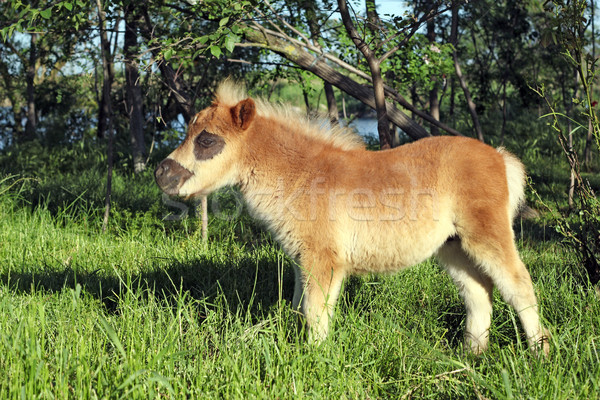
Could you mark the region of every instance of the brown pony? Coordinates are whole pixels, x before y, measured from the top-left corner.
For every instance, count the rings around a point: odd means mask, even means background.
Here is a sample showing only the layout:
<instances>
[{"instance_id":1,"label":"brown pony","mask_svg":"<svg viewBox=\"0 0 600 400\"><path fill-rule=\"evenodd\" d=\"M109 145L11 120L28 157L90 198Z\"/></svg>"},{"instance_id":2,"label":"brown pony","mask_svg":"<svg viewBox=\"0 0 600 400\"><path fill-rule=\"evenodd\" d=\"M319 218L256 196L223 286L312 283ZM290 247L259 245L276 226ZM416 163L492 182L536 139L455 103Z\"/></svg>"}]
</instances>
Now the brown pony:
<instances>
[{"instance_id":1,"label":"brown pony","mask_svg":"<svg viewBox=\"0 0 600 400\"><path fill-rule=\"evenodd\" d=\"M238 185L252 214L265 223L295 263L296 280L293 305L303 313L309 326L309 340L317 342L325 338L343 279L350 274L369 272L392 272L417 264L435 255L454 280L466 304L465 344L477 354L487 348L492 311L492 291L495 284L503 297L518 313L530 346L548 353L547 332L541 325L531 278L516 249L512 223L524 196L525 171L519 160L505 150L493 148L473 139L454 137L431 137L387 151L367 151L359 137L340 127L330 127L294 114L289 107L275 106L259 99L250 99L234 82L226 81L218 89L213 104L192 118L185 140L155 169L156 182L165 193L185 197L205 195L225 186Z\"/></svg>"}]
</instances>

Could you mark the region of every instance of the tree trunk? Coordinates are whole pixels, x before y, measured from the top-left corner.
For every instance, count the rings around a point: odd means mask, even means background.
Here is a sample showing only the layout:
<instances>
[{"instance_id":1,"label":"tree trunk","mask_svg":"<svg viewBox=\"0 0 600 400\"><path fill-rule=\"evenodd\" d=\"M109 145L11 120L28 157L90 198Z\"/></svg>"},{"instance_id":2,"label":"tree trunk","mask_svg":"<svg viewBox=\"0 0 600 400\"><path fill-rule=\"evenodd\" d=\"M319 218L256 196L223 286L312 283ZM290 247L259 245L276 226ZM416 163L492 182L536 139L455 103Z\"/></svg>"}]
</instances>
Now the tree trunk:
<instances>
[{"instance_id":1,"label":"tree trunk","mask_svg":"<svg viewBox=\"0 0 600 400\"><path fill-rule=\"evenodd\" d=\"M146 154L144 134L143 102L142 93L139 83L139 79L137 55L137 28L136 17L134 14L134 6L130 4L125 7L125 28L124 51L126 81L127 107L127 112L129 117L130 139L134 171L136 174L145 170Z\"/></svg>"},{"instance_id":2,"label":"tree trunk","mask_svg":"<svg viewBox=\"0 0 600 400\"><path fill-rule=\"evenodd\" d=\"M450 76L449 80L450 90L450 97L448 115L449 116L451 121L454 121L455 101L455 78L454 76Z\"/></svg>"},{"instance_id":3,"label":"tree trunk","mask_svg":"<svg viewBox=\"0 0 600 400\"><path fill-rule=\"evenodd\" d=\"M114 66L112 60L110 46L105 24L106 23L101 0L97 0L97 4L99 15L100 30L101 54L103 65L103 73L104 79L103 88L98 109L98 118L97 137L105 139L108 128L108 122L111 117L110 93L114 76ZM104 90L107 83L111 86L108 86L108 90Z\"/></svg>"},{"instance_id":4,"label":"tree trunk","mask_svg":"<svg viewBox=\"0 0 600 400\"><path fill-rule=\"evenodd\" d=\"M346 0L338 0L338 8L342 18L343 23L348 34L357 47L365 57L369 66L371 74L374 94L375 108L377 113L378 129L380 145L380 149L389 149L392 145L391 136L389 128L389 121L385 99L385 94L384 83L381 71L380 61L366 43L362 40L353 24L347 7Z\"/></svg>"},{"instance_id":5,"label":"tree trunk","mask_svg":"<svg viewBox=\"0 0 600 400\"><path fill-rule=\"evenodd\" d=\"M506 77L503 81L502 98L502 122L500 136L500 145L502 146L504 145L507 116L506 94L506 88L507 84Z\"/></svg>"},{"instance_id":6,"label":"tree trunk","mask_svg":"<svg viewBox=\"0 0 600 400\"><path fill-rule=\"evenodd\" d=\"M25 133L23 140L27 141L34 139L36 135L37 121L35 98L35 80L36 72L37 50L37 33L32 33L30 37L29 62L28 63L26 78L26 85L27 107Z\"/></svg>"},{"instance_id":7,"label":"tree trunk","mask_svg":"<svg viewBox=\"0 0 600 400\"><path fill-rule=\"evenodd\" d=\"M432 77L433 83L433 87L429 93L429 102L430 114L434 119L439 120L440 118L440 107L438 95L438 88L437 77ZM427 21L427 38L432 46L435 42L435 31L434 18L432 18ZM430 125L430 133L433 135L439 135L439 128L435 125Z\"/></svg>"},{"instance_id":8,"label":"tree trunk","mask_svg":"<svg viewBox=\"0 0 600 400\"><path fill-rule=\"evenodd\" d=\"M387 105L385 99L385 94L379 61L374 59L369 61L369 65L373 79L373 85L377 116L378 128L380 147L382 150L392 148L392 140L389 125L389 121L387 109Z\"/></svg>"},{"instance_id":9,"label":"tree trunk","mask_svg":"<svg viewBox=\"0 0 600 400\"><path fill-rule=\"evenodd\" d=\"M106 125L104 133L108 132L107 159L107 177L105 203L105 209L102 228L103 233L107 230L111 206L112 184L113 162L113 136L112 107L110 94L112 83L112 78L110 74L110 54L106 52L110 50L110 45L107 41L105 16L101 0L96 0L98 12L100 34L102 50L103 74L104 80L102 94L103 103L106 108L105 120L103 121ZM102 122L98 121L99 125Z\"/></svg>"},{"instance_id":10,"label":"tree trunk","mask_svg":"<svg viewBox=\"0 0 600 400\"><path fill-rule=\"evenodd\" d=\"M475 132L479 140L483 142L484 139L481 127L476 110L476 106L472 99L464 77L461 70L458 60L458 57L456 48L458 41L458 4L455 0L452 7L451 37L451 42L454 47L453 56L456 76L463 91L473 123Z\"/></svg>"},{"instance_id":11,"label":"tree trunk","mask_svg":"<svg viewBox=\"0 0 600 400\"><path fill-rule=\"evenodd\" d=\"M310 116L312 112L312 108L310 104L309 97L308 89L305 86L304 82L301 84L302 88L302 92L306 110L306 114Z\"/></svg>"},{"instance_id":12,"label":"tree trunk","mask_svg":"<svg viewBox=\"0 0 600 400\"><path fill-rule=\"evenodd\" d=\"M338 115L339 113L333 87L330 83L324 81L324 88L328 109L328 114L330 121L335 125L338 121Z\"/></svg>"},{"instance_id":13,"label":"tree trunk","mask_svg":"<svg viewBox=\"0 0 600 400\"><path fill-rule=\"evenodd\" d=\"M365 0L366 13L367 19L367 27L370 32L373 36L377 35L381 25L381 21L376 10L376 5L375 0ZM379 40L373 39L377 42Z\"/></svg>"},{"instance_id":14,"label":"tree trunk","mask_svg":"<svg viewBox=\"0 0 600 400\"><path fill-rule=\"evenodd\" d=\"M9 66L4 60L0 60L0 74L4 82L4 86L6 90L6 96L10 105L13 117L14 123L12 127L12 138L13 142L20 141L23 134L23 128L21 122L20 124L22 109L21 104L19 100L21 97L19 92L13 87L14 80L13 76L9 71Z\"/></svg>"}]
</instances>

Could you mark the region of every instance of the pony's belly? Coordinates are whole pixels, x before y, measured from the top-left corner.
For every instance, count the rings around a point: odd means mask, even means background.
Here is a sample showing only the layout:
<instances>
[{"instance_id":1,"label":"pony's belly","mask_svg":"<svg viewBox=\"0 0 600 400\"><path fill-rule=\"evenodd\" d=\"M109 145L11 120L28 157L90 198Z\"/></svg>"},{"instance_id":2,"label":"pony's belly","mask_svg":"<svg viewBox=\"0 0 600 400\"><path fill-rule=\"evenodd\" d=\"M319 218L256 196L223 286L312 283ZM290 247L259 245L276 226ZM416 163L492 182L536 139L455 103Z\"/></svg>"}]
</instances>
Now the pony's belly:
<instances>
[{"instance_id":1,"label":"pony's belly","mask_svg":"<svg viewBox=\"0 0 600 400\"><path fill-rule=\"evenodd\" d=\"M350 233L343 235L344 239L342 245L346 263L352 273L385 272L393 272L419 263L431 257L446 241L455 232L452 224L444 223L437 221L436 223L416 225L410 224L386 226L386 224L373 224L373 226L359 226Z\"/></svg>"}]
</instances>

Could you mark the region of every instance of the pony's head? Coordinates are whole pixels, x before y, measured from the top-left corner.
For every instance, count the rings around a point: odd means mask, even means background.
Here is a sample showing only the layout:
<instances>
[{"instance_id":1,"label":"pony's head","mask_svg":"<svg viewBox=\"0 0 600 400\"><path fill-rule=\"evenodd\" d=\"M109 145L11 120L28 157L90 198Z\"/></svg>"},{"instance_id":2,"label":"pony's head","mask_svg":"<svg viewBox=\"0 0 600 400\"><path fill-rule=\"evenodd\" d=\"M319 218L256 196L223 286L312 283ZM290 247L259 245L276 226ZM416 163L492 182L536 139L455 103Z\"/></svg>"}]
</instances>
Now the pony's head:
<instances>
[{"instance_id":1,"label":"pony's head","mask_svg":"<svg viewBox=\"0 0 600 400\"><path fill-rule=\"evenodd\" d=\"M186 138L168 157L159 164L155 171L155 178L159 187L167 194L187 198L199 195L206 195L222 187L235 184L239 179L239 172L237 166L243 147L243 137L251 125L256 114L255 102L250 98L243 99L232 105L226 101L222 101L217 93L217 98L213 104L196 115L190 122Z\"/></svg>"}]
</instances>

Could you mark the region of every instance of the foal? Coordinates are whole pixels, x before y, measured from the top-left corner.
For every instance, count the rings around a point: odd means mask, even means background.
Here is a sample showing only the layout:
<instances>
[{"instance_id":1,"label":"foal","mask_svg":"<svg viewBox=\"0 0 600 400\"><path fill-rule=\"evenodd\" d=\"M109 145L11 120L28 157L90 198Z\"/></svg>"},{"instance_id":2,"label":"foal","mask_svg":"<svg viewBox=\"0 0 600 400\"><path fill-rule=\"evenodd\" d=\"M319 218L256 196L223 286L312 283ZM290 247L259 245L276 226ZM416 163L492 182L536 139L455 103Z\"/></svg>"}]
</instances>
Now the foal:
<instances>
[{"instance_id":1,"label":"foal","mask_svg":"<svg viewBox=\"0 0 600 400\"><path fill-rule=\"evenodd\" d=\"M478 353L487 349L492 310L492 289L495 284L503 297L518 313L530 347L548 352L547 333L540 323L537 304L530 276L515 247L512 222L524 196L524 168L517 158L502 149L497 150L473 139L453 137L431 137L387 151L367 151L359 137L339 127L327 129L292 113L289 108L274 106L259 99L253 100L228 80L219 87L213 104L192 118L185 140L155 170L156 181L165 193L188 198L208 194L227 185L238 185L253 216L265 222L289 256L295 260L295 286L293 306L301 310L309 327L309 340L318 342L325 338L343 279L350 274L369 272L391 272L419 263L435 254L457 285L466 305L465 344L472 352Z\"/></svg>"}]
</instances>

